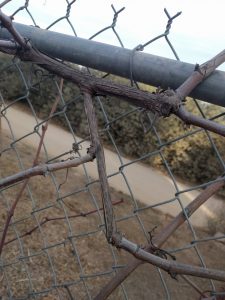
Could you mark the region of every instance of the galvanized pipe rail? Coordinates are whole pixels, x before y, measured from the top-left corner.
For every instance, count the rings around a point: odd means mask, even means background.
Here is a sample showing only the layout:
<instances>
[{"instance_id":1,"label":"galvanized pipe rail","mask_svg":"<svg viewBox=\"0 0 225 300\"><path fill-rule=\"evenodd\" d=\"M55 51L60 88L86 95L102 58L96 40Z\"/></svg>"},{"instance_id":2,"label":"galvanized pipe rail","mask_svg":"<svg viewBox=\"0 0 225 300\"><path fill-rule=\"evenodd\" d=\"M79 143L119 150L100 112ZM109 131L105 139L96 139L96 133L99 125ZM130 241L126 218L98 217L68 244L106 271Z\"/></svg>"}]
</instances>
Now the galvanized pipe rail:
<instances>
[{"instance_id":1,"label":"galvanized pipe rail","mask_svg":"<svg viewBox=\"0 0 225 300\"><path fill-rule=\"evenodd\" d=\"M131 76L131 60L132 62L132 79L137 81L155 86L159 86L163 88L170 88L175 89L182 84L187 77L191 74L195 67L195 65L141 52L127 49L102 43L55 32L17 23L14 23L14 25L21 35L30 40L33 46L50 56L102 71L128 78ZM198 99L225 107L225 72L221 71L216 71L195 89L190 95ZM10 33L4 28L0 28L0 39L12 39Z\"/></svg>"}]
</instances>

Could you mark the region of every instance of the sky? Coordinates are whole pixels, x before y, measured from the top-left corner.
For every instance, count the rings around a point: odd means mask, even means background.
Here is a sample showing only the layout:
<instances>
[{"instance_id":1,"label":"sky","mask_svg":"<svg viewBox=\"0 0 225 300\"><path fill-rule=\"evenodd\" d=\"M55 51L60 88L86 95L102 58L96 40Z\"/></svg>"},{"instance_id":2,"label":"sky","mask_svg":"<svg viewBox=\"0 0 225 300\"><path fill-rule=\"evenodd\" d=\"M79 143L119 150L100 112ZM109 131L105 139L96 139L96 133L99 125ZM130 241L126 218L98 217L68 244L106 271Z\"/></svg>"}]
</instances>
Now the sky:
<instances>
[{"instance_id":1,"label":"sky","mask_svg":"<svg viewBox=\"0 0 225 300\"><path fill-rule=\"evenodd\" d=\"M123 43L126 48L132 49L139 44L143 44L155 37L164 32L168 19L164 11L165 7L171 16L175 15L177 12L182 11L182 14L173 21L169 39L176 50L181 61L193 63L203 63L224 49L225 41L225 37L224 30L225 26L224 9L225 5L223 0L154 0L76 0L72 7L70 15L70 20L74 27L79 37L88 38L98 31L112 23L113 16L112 3L117 11L125 6L125 9L119 14L116 29ZM55 20L65 15L68 0L30 0L28 8L37 23L41 28L45 28ZM160 39L145 48L145 52L171 58L175 57L164 39ZM97 41L115 45L120 45L110 29L94 39ZM68 23L64 19L50 29L52 30L68 34L74 34ZM10 14L24 4L24 0L12 1L3 8L3 12ZM15 17L15 21L26 24L33 24L27 12L24 10L18 13ZM224 64L219 68L225 70Z\"/></svg>"}]
</instances>

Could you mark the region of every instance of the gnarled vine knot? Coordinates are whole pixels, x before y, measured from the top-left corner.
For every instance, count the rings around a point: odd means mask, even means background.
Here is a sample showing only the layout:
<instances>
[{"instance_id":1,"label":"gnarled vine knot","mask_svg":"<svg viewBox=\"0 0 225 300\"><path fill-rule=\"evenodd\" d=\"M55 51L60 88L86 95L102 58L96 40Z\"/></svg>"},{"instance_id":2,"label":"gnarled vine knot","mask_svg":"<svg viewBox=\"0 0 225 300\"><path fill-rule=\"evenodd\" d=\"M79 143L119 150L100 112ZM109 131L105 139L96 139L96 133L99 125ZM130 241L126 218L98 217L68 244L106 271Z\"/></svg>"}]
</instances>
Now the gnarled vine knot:
<instances>
[{"instance_id":1,"label":"gnarled vine knot","mask_svg":"<svg viewBox=\"0 0 225 300\"><path fill-rule=\"evenodd\" d=\"M168 90L158 92L157 95L157 99L159 102L159 115L164 117L168 117L169 116L173 113L176 113L181 105L182 103L179 96L178 95L175 91L171 89L166 89Z\"/></svg>"}]
</instances>

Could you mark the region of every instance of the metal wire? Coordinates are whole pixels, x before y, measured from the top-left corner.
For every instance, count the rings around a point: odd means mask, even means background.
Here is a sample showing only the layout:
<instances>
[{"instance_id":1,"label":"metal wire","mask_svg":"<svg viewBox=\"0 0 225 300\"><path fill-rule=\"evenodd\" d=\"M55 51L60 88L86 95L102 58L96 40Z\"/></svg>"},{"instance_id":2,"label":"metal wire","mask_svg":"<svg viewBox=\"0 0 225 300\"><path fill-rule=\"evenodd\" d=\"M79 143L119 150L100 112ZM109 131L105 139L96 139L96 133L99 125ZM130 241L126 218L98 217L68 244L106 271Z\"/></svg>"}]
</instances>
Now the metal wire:
<instances>
[{"instance_id":1,"label":"metal wire","mask_svg":"<svg viewBox=\"0 0 225 300\"><path fill-rule=\"evenodd\" d=\"M98 177L93 179L93 173L89 168L88 164L84 164L78 171L74 170L51 172L42 179L31 179L11 221L6 243L1 256L0 265L1 295L3 299L93 299L100 289L127 264L126 254L120 252L107 243L104 234L105 230ZM204 267L208 266L208 254L203 246L211 243L218 253L222 253L221 243L225 237L223 232L215 236L196 227L185 208L182 196L191 190L198 193L199 188L206 187L218 180L212 177L204 182L189 188L182 186L173 172L165 154L166 149L198 134L199 130L189 130L175 137L170 137L166 140L162 139L157 126L157 116L123 104L123 100L114 116L109 115L107 97L97 96L95 99L96 109L101 121L99 131L103 140L114 154L113 161L117 167L107 168L107 176L112 189L113 202L123 199L120 204L115 204L117 226L132 239L143 245L149 242L149 233L155 225L160 227L165 220L172 218L164 214L173 206L178 212L182 211L186 218L186 226L184 230L185 242L177 235L178 242L164 246L167 250L183 260L191 261ZM40 139L42 126L47 119L41 120L36 98L33 92L39 95L39 99L49 112L53 95L59 95L60 101L57 111L50 117L63 146L65 137L68 133L70 142L57 151L56 146L51 144L51 137L47 135L40 163L71 159L75 156L82 156L89 144L87 124L83 124L87 133L78 138L79 132L71 121L70 107L82 102L82 95L68 95L66 88L61 93L57 78L39 69L34 65L25 64L13 59L8 59L6 65L1 66L1 80L8 81L5 71L10 69L19 82L13 99L9 99L5 90L1 91L1 123L4 128L1 134L1 178L11 175L7 165L12 164L15 172L25 170L32 161L32 154ZM146 266L146 270L142 267L129 277L114 293L114 299L187 299L197 295L191 284L181 284L159 269ZM137 188L129 176L130 170L154 158L160 159L162 168L171 184L171 191L160 199L155 199L149 204L139 202L142 187ZM129 118L136 115L139 126L143 128L143 137L152 136L148 140L150 150L128 160L123 154L124 150L115 138L121 132L115 131L115 125L129 122ZM132 71L133 57L136 51L141 51L159 39L163 39L173 52L175 59L179 58L169 38L172 23L181 13L172 16L165 10L168 21L165 32L136 47L130 59L130 85L142 88L133 78ZM2 234L5 219L20 184L15 184L1 190L0 205L2 214L1 229ZM70 12L76 9L76 1L65 1L65 13L45 28L50 29L66 20L75 36L80 29L75 27L76 21L71 19ZM92 35L91 40L111 29L121 47L126 47L115 26L125 8L117 9L112 5L112 23ZM222 170L220 176L224 171L224 163L223 156L217 146L214 136L207 132L203 135ZM25 1L24 5L17 8L12 15L15 20L21 11L27 13L35 27L39 23L30 7L30 1ZM221 286L210 280L196 280L198 284L213 295L221 294ZM30 121L21 118L20 122L24 125L24 131L19 133L11 116L14 110L22 112ZM193 104L201 116L206 117L204 103L194 100ZM45 81L52 87L51 96L42 93L42 88ZM118 181L121 192L113 190L114 181ZM151 147L151 138L156 141L156 147ZM134 134L133 141L137 144L139 139ZM149 198L151 198L151 185L149 185ZM106 165L111 164L110 160L106 160ZM213 118L221 117L217 113ZM62 123L65 131L61 129Z\"/></svg>"}]
</instances>

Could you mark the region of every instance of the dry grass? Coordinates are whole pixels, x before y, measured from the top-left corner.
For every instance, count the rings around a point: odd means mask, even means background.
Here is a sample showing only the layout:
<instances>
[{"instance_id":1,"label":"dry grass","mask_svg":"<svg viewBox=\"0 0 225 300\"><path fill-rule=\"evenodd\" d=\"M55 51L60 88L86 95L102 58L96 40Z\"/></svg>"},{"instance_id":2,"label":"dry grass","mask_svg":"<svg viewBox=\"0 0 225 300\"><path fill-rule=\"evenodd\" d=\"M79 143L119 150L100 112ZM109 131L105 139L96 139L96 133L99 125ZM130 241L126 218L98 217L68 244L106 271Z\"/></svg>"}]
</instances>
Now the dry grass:
<instances>
[{"instance_id":1,"label":"dry grass","mask_svg":"<svg viewBox=\"0 0 225 300\"><path fill-rule=\"evenodd\" d=\"M95 210L97 205L101 208L101 195L98 183L87 185L87 179L73 168L68 174L64 171L59 171L51 175L33 178L29 182L29 187L23 195L16 209L14 217L7 236L7 241L15 240L5 245L2 256L2 266L0 274L0 294L3 299L30 299L33 291L37 292L37 299L88 299L85 288L87 287L90 293L89 297L93 297L113 275L110 271L115 264L111 247L107 244L102 230L102 211L88 215L74 218L49 221L42 225L39 224L46 218L55 218L81 214ZM117 221L118 228L129 238L140 244L147 244L143 229L150 231L157 225L157 232L172 219L168 216L164 215L153 209L147 209L135 214L132 201L129 197L111 189L112 201L124 200L114 207ZM129 299L165 299L166 295L157 270L151 266L146 264L139 267L124 283ZM3 153L0 159L1 167L1 178L10 175L20 170L16 153L20 156L25 168L32 164L34 149L20 142L13 146L9 137L1 136L1 148L9 149ZM206 261L208 267L214 268L225 269L224 251L225 246L217 241L198 244L198 248ZM199 299L199 295L185 282L180 277L177 281L163 272L164 278L173 299ZM0 195L0 227L2 231L7 214L7 208L12 204L21 185L19 184L2 191ZM165 245L165 249L178 248L188 244L193 238L187 225L183 225ZM200 265L199 259L196 253L196 249L193 247L176 253L178 261ZM130 255L114 249L114 254L118 265L123 265L129 261ZM212 290L208 280L194 279L195 283L198 283L202 290ZM123 299L121 287L112 294L110 299ZM199 239L208 235L208 231L196 229ZM221 290L224 286L220 283L216 283L217 287ZM90 276L105 272L110 273L100 276ZM37 225L37 229L30 234L27 233ZM40 161L45 160L44 155Z\"/></svg>"}]
</instances>

